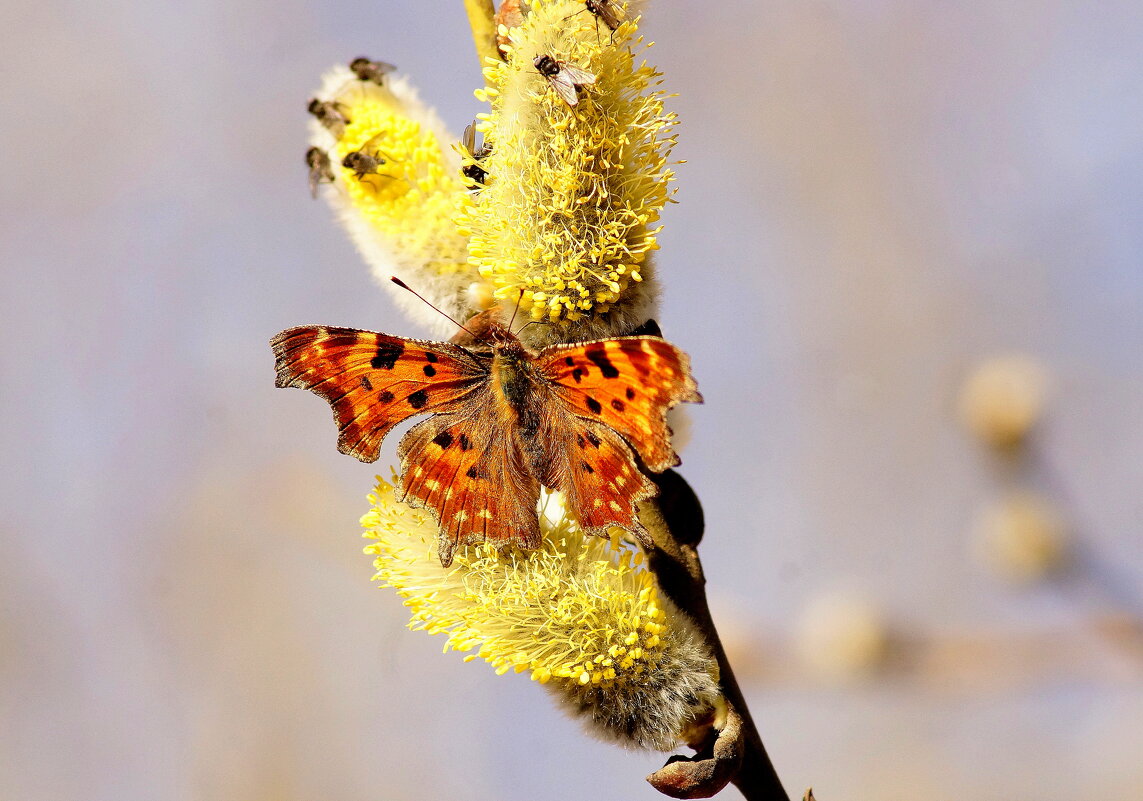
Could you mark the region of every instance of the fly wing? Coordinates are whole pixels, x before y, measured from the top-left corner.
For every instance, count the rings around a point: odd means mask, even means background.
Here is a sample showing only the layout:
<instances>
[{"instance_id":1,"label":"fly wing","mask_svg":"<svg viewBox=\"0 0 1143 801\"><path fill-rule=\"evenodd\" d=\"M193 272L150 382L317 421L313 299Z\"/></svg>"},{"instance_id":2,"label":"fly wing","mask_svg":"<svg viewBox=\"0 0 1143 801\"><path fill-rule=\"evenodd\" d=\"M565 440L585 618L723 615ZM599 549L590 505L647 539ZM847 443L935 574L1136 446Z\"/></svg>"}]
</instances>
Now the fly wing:
<instances>
[{"instance_id":1,"label":"fly wing","mask_svg":"<svg viewBox=\"0 0 1143 801\"><path fill-rule=\"evenodd\" d=\"M575 85L570 77L564 69L555 75L547 77L549 84L568 105L573 107L577 105L578 99Z\"/></svg>"},{"instance_id":2,"label":"fly wing","mask_svg":"<svg viewBox=\"0 0 1143 801\"><path fill-rule=\"evenodd\" d=\"M602 19L609 29L613 31L624 21L624 15L622 10L611 0L598 0L594 4L594 8L593 12Z\"/></svg>"},{"instance_id":3,"label":"fly wing","mask_svg":"<svg viewBox=\"0 0 1143 801\"><path fill-rule=\"evenodd\" d=\"M596 83L597 77L595 74L588 71L564 62L559 62L561 69L558 76L566 75L572 84L577 86L592 85Z\"/></svg>"}]
</instances>

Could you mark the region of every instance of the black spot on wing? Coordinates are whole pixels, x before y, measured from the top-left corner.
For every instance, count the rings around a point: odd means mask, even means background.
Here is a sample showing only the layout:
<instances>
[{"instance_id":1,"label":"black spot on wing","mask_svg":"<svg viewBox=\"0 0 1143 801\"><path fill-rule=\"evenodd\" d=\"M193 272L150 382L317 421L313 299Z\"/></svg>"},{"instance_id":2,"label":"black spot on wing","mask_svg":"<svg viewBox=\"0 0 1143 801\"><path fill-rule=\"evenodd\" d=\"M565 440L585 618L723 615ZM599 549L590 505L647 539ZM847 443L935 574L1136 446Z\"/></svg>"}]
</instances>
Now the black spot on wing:
<instances>
[{"instance_id":1,"label":"black spot on wing","mask_svg":"<svg viewBox=\"0 0 1143 801\"><path fill-rule=\"evenodd\" d=\"M435 437L432 442L441 448L446 449L451 446L453 439L452 435L447 431L443 431Z\"/></svg>"},{"instance_id":2,"label":"black spot on wing","mask_svg":"<svg viewBox=\"0 0 1143 801\"><path fill-rule=\"evenodd\" d=\"M565 358L565 364L568 366L574 366L575 362L573 358L574 357L569 356Z\"/></svg>"},{"instance_id":3,"label":"black spot on wing","mask_svg":"<svg viewBox=\"0 0 1143 801\"><path fill-rule=\"evenodd\" d=\"M587 439L593 447L597 448L601 445L601 441L592 431L586 431L586 437Z\"/></svg>"},{"instance_id":4,"label":"black spot on wing","mask_svg":"<svg viewBox=\"0 0 1143 801\"><path fill-rule=\"evenodd\" d=\"M625 391L625 394L628 401L634 400L636 394L633 388L627 387Z\"/></svg>"},{"instance_id":5,"label":"black spot on wing","mask_svg":"<svg viewBox=\"0 0 1143 801\"><path fill-rule=\"evenodd\" d=\"M415 392L408 396L407 401L410 406L415 409L421 409L427 404L428 400L427 392L423 389Z\"/></svg>"},{"instance_id":6,"label":"black spot on wing","mask_svg":"<svg viewBox=\"0 0 1143 801\"><path fill-rule=\"evenodd\" d=\"M598 401L590 397L586 397L586 404L591 411L596 414L601 413L602 409L601 405Z\"/></svg>"},{"instance_id":7,"label":"black spot on wing","mask_svg":"<svg viewBox=\"0 0 1143 801\"><path fill-rule=\"evenodd\" d=\"M434 353L426 351L424 354L425 359L430 363L438 363L438 357Z\"/></svg>"},{"instance_id":8,"label":"black spot on wing","mask_svg":"<svg viewBox=\"0 0 1143 801\"><path fill-rule=\"evenodd\" d=\"M436 370L431 364L427 364L423 367L423 371L426 377L432 377L436 375Z\"/></svg>"},{"instance_id":9,"label":"black spot on wing","mask_svg":"<svg viewBox=\"0 0 1143 801\"><path fill-rule=\"evenodd\" d=\"M582 379L586 372L584 369L577 367L572 371L571 375L576 383L580 383Z\"/></svg>"},{"instance_id":10,"label":"black spot on wing","mask_svg":"<svg viewBox=\"0 0 1143 801\"><path fill-rule=\"evenodd\" d=\"M476 480L480 477L478 472L475 466L470 466L466 472L466 476L471 479Z\"/></svg>"},{"instance_id":11,"label":"black spot on wing","mask_svg":"<svg viewBox=\"0 0 1143 801\"><path fill-rule=\"evenodd\" d=\"M376 354L371 361L371 366L375 369L383 369L390 370L394 367L396 362L402 355L404 351L404 346L399 343L391 343L383 342L378 345Z\"/></svg>"},{"instance_id":12,"label":"black spot on wing","mask_svg":"<svg viewBox=\"0 0 1143 801\"><path fill-rule=\"evenodd\" d=\"M361 386L367 391L372 391L373 389L372 383L366 375L361 375L360 380Z\"/></svg>"},{"instance_id":13,"label":"black spot on wing","mask_svg":"<svg viewBox=\"0 0 1143 801\"><path fill-rule=\"evenodd\" d=\"M617 399L613 399L609 402L612 408L619 412L623 412L625 409L625 404L621 401Z\"/></svg>"},{"instance_id":14,"label":"black spot on wing","mask_svg":"<svg viewBox=\"0 0 1143 801\"><path fill-rule=\"evenodd\" d=\"M598 366L602 374L606 378L615 378L619 376L619 372L610 361L607 356L606 348L602 346L596 346L585 350L585 354L589 360Z\"/></svg>"},{"instance_id":15,"label":"black spot on wing","mask_svg":"<svg viewBox=\"0 0 1143 801\"><path fill-rule=\"evenodd\" d=\"M459 437L459 441L460 445L462 451L466 451L470 450L472 446L470 441L466 434L461 433Z\"/></svg>"},{"instance_id":16,"label":"black spot on wing","mask_svg":"<svg viewBox=\"0 0 1143 801\"><path fill-rule=\"evenodd\" d=\"M581 462L580 468L589 474L593 474L595 472L593 467L586 462Z\"/></svg>"},{"instance_id":17,"label":"black spot on wing","mask_svg":"<svg viewBox=\"0 0 1143 801\"><path fill-rule=\"evenodd\" d=\"M394 395L391 391L387 390L383 390L378 397L378 401L383 404L387 404L391 403L394 399Z\"/></svg>"}]
</instances>

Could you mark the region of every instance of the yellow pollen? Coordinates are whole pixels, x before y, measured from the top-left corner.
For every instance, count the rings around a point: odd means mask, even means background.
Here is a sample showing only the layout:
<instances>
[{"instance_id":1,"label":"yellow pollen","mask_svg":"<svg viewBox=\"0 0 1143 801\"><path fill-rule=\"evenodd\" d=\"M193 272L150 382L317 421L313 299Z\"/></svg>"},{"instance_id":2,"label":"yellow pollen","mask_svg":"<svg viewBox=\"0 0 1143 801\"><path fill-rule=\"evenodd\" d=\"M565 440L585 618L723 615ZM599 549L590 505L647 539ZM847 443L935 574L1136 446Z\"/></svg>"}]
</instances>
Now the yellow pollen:
<instances>
[{"instance_id":1,"label":"yellow pollen","mask_svg":"<svg viewBox=\"0 0 1143 801\"><path fill-rule=\"evenodd\" d=\"M486 544L458 548L451 568L442 568L436 555L438 526L429 512L396 502L391 484L380 482L372 496L373 508L362 518L379 581L396 589L411 613L410 628L446 635L445 650L470 651L465 659L484 659L498 674L527 671L538 682L568 682L576 686L610 686L654 669L671 630L666 626L654 581L634 552L620 540L585 536L572 520L549 507L540 517L543 536L541 547L531 551L501 550Z\"/></svg>"},{"instance_id":2,"label":"yellow pollen","mask_svg":"<svg viewBox=\"0 0 1143 801\"><path fill-rule=\"evenodd\" d=\"M513 46L509 59L485 66L486 87L477 94L491 103L486 128L495 145L484 166L498 179L463 200L457 224L472 233L468 254L482 276L492 281L500 298L513 297L527 287L520 314L567 324L587 313L602 314L631 295L631 285L643 279L636 268L657 245L658 227L650 227L673 192L670 153L674 143L675 115L665 111L659 74L636 57L631 45L643 45L633 18L608 37L599 36L595 24L567 18L567 3L536 3L522 25L512 31ZM597 83L580 91L580 101L574 109L561 100L532 65L533 54L550 49L553 32L558 30L560 58L596 74Z\"/></svg>"}]
</instances>

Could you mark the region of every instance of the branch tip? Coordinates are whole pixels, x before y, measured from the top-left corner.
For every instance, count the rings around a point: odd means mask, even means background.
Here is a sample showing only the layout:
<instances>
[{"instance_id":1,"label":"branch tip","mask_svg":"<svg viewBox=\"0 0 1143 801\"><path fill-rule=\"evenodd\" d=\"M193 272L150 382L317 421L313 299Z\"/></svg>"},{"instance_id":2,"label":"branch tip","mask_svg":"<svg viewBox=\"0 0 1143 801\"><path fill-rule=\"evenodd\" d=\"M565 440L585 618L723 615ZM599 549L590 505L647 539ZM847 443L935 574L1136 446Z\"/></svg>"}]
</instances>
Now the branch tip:
<instances>
[{"instance_id":1,"label":"branch tip","mask_svg":"<svg viewBox=\"0 0 1143 801\"><path fill-rule=\"evenodd\" d=\"M672 756L663 768L647 776L647 781L660 792L669 797L687 799L711 797L721 791L739 773L744 751L742 720L734 709L730 706L725 727L711 738L705 746L699 748L693 757Z\"/></svg>"},{"instance_id":2,"label":"branch tip","mask_svg":"<svg viewBox=\"0 0 1143 801\"><path fill-rule=\"evenodd\" d=\"M494 10L492 0L464 0L464 4L472 31L476 54L482 68L487 57L499 60L499 53L496 43L496 25L494 21Z\"/></svg>"}]
</instances>

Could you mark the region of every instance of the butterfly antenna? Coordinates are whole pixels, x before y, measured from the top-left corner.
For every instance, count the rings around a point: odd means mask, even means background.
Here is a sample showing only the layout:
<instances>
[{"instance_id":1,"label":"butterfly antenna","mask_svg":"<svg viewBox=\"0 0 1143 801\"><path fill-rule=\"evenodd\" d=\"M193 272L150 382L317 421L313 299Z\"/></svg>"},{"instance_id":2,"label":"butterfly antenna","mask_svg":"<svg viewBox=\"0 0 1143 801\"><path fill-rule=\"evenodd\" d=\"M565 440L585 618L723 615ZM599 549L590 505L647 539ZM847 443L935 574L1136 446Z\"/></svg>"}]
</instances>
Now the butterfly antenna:
<instances>
[{"instance_id":1,"label":"butterfly antenna","mask_svg":"<svg viewBox=\"0 0 1143 801\"><path fill-rule=\"evenodd\" d=\"M512 316L507 327L509 331L511 331L513 323L519 309L525 289L521 289L518 298L517 303Z\"/></svg>"},{"instance_id":2,"label":"butterfly antenna","mask_svg":"<svg viewBox=\"0 0 1143 801\"><path fill-rule=\"evenodd\" d=\"M478 339L475 333L430 302L400 279L395 276L391 276L390 280L400 287L410 292L462 330L467 332L476 339Z\"/></svg>"},{"instance_id":3,"label":"butterfly antenna","mask_svg":"<svg viewBox=\"0 0 1143 801\"><path fill-rule=\"evenodd\" d=\"M546 325L550 326L553 325L551 322L539 320L533 320L524 324L520 330L521 331L516 332L518 336L523 331L528 327L532 325Z\"/></svg>"}]
</instances>

